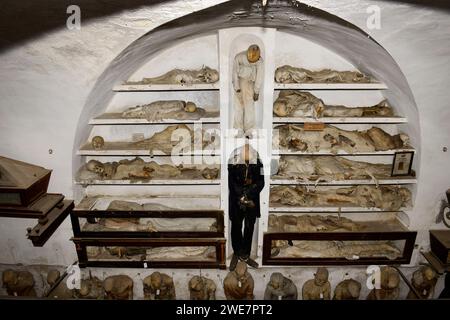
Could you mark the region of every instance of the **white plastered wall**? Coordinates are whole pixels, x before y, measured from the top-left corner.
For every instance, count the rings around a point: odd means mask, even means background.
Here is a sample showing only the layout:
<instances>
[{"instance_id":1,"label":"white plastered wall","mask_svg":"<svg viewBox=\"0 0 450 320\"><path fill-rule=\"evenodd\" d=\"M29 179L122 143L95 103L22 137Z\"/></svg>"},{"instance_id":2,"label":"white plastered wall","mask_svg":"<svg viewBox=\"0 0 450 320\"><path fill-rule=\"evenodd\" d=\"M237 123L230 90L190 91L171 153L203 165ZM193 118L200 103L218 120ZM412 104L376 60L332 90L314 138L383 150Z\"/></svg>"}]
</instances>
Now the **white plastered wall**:
<instances>
[{"instance_id":1,"label":"white plastered wall","mask_svg":"<svg viewBox=\"0 0 450 320\"><path fill-rule=\"evenodd\" d=\"M82 31L68 31L65 26L0 53L0 72L2 76L0 88L0 137L0 154L41 165L53 169L50 192L63 192L67 197L72 197L72 146L78 120L83 106L96 80L109 63L129 44L155 26L183 15L225 1L215 0L185 2L180 0L97 19L96 21L83 21ZM450 142L448 94L450 55L450 21L448 13L432 8L423 8L393 1L350 0L335 2L301 1L341 17L363 29L379 42L393 57L405 75L411 88L418 106L421 134L421 150L420 180L413 214L416 218L411 228L423 230L418 239L418 245L428 246L428 228L444 228L434 222L450 178L450 152L444 153L441 149ZM44 248L34 248L25 236L26 227L31 226L33 222L2 218L0 226L0 262L10 264L70 264L76 258L73 244L67 240L72 234L68 219ZM378 5L382 10L382 29L368 29L366 8L371 5ZM290 269L280 268L281 272L291 275L298 286L312 276L313 268ZM263 275L271 270L253 272L257 285L256 290L261 298L266 279ZM330 268L333 288L342 277L346 268ZM167 270L173 272L177 284L183 288L187 277L185 271ZM151 270L108 270L110 272L134 275L138 272L149 274ZM359 268L349 268L357 278L363 282L365 272ZM226 272L218 272L222 280ZM180 290L180 298L187 292Z\"/></svg>"}]
</instances>

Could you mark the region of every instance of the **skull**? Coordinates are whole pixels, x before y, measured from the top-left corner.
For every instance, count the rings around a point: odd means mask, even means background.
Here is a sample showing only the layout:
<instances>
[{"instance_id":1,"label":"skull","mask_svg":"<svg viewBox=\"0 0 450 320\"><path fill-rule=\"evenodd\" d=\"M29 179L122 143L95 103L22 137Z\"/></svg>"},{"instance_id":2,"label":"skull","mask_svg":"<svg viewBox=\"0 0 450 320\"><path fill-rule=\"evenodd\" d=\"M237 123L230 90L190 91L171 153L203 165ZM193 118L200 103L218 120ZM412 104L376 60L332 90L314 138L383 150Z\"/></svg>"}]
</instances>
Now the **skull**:
<instances>
[{"instance_id":1,"label":"skull","mask_svg":"<svg viewBox=\"0 0 450 320\"><path fill-rule=\"evenodd\" d=\"M358 298L360 294L361 288L361 284L358 282L353 280L348 282L348 290L352 298Z\"/></svg>"},{"instance_id":2,"label":"skull","mask_svg":"<svg viewBox=\"0 0 450 320\"><path fill-rule=\"evenodd\" d=\"M202 176L206 179L211 179L209 180L217 179L217 178L219 174L219 170L216 168L204 168L202 172Z\"/></svg>"},{"instance_id":3,"label":"skull","mask_svg":"<svg viewBox=\"0 0 450 320\"><path fill-rule=\"evenodd\" d=\"M184 111L189 112L187 113L192 113L196 111L197 109L197 105L196 107L195 103L189 101L185 103Z\"/></svg>"},{"instance_id":4,"label":"skull","mask_svg":"<svg viewBox=\"0 0 450 320\"><path fill-rule=\"evenodd\" d=\"M60 277L60 272L57 270L50 270L47 275L47 283L52 286L53 285L55 284Z\"/></svg>"},{"instance_id":5,"label":"skull","mask_svg":"<svg viewBox=\"0 0 450 320\"><path fill-rule=\"evenodd\" d=\"M400 139L403 143L403 146L407 146L409 143L409 136L405 134L401 133L402 134L399 134Z\"/></svg>"},{"instance_id":6,"label":"skull","mask_svg":"<svg viewBox=\"0 0 450 320\"><path fill-rule=\"evenodd\" d=\"M16 285L18 282L18 275L16 271L11 270L7 270L3 272L2 277L3 287L6 287L12 285Z\"/></svg>"},{"instance_id":7,"label":"skull","mask_svg":"<svg viewBox=\"0 0 450 320\"><path fill-rule=\"evenodd\" d=\"M202 290L204 286L204 282L202 278L199 276L194 276L189 282L189 286L190 290L196 291L198 292Z\"/></svg>"},{"instance_id":8,"label":"skull","mask_svg":"<svg viewBox=\"0 0 450 320\"><path fill-rule=\"evenodd\" d=\"M95 160L90 160L87 164L87 170L98 174L102 176L104 175L105 171L105 169L104 164L99 161Z\"/></svg>"},{"instance_id":9,"label":"skull","mask_svg":"<svg viewBox=\"0 0 450 320\"><path fill-rule=\"evenodd\" d=\"M306 151L308 147L307 143L304 142L300 139L296 138L292 138L289 143L290 146L300 151Z\"/></svg>"},{"instance_id":10,"label":"skull","mask_svg":"<svg viewBox=\"0 0 450 320\"><path fill-rule=\"evenodd\" d=\"M323 139L331 144L331 146L334 146L339 144L338 140L332 135L330 134L325 134L323 138Z\"/></svg>"},{"instance_id":11,"label":"skull","mask_svg":"<svg viewBox=\"0 0 450 320\"><path fill-rule=\"evenodd\" d=\"M277 116L281 117L285 117L288 116L288 109L285 101L275 101L274 106L274 112Z\"/></svg>"},{"instance_id":12,"label":"skull","mask_svg":"<svg viewBox=\"0 0 450 320\"><path fill-rule=\"evenodd\" d=\"M91 141L91 143L92 147L96 150L101 149L104 147L104 138L100 136L94 136Z\"/></svg>"},{"instance_id":13,"label":"skull","mask_svg":"<svg viewBox=\"0 0 450 320\"><path fill-rule=\"evenodd\" d=\"M162 288L162 283L163 281L161 273L156 271L149 276L144 279L143 281L143 285L144 295L149 295L153 293L153 290L157 290Z\"/></svg>"},{"instance_id":14,"label":"skull","mask_svg":"<svg viewBox=\"0 0 450 320\"><path fill-rule=\"evenodd\" d=\"M219 79L219 75L217 71L208 67L204 67L202 70L202 75L201 73L200 78L206 83L214 83L218 81Z\"/></svg>"}]
</instances>

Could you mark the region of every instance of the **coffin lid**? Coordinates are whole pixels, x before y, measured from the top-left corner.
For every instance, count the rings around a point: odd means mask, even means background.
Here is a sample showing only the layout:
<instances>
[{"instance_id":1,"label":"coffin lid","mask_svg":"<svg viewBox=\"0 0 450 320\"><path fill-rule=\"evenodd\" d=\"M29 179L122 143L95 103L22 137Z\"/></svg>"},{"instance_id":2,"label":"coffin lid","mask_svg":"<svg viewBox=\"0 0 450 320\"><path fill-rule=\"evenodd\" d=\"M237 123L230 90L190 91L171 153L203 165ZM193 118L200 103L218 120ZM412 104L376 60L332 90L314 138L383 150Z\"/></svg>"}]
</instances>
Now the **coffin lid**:
<instances>
[{"instance_id":1,"label":"coffin lid","mask_svg":"<svg viewBox=\"0 0 450 320\"><path fill-rule=\"evenodd\" d=\"M28 188L37 181L52 171L42 167L12 159L0 156L0 188L11 188L26 189Z\"/></svg>"}]
</instances>

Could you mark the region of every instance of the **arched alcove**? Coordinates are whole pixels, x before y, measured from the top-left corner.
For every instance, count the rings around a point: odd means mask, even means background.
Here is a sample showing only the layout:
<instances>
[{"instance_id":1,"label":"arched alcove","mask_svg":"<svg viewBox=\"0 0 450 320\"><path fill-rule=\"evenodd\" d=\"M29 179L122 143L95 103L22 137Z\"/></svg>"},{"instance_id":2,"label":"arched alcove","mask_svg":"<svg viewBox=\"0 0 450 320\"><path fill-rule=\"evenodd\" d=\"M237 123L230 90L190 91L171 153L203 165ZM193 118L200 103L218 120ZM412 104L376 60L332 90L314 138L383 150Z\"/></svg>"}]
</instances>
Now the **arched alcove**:
<instances>
[{"instance_id":1,"label":"arched alcove","mask_svg":"<svg viewBox=\"0 0 450 320\"><path fill-rule=\"evenodd\" d=\"M367 34L355 26L333 15L318 9L299 3L292 4L291 1L274 1L265 9L261 8L259 1L245 0L234 0L205 9L161 25L140 38L132 42L108 67L99 78L87 100L79 119L73 149L75 154L80 145L85 142L89 135L88 123L89 119L104 112L109 103L114 98L114 93L111 89L116 85L126 80L153 56L170 47L182 41L198 37L206 31L210 33L221 29L237 27L273 27L280 31L297 35L326 47L350 62L361 71L370 74L387 85L389 90L385 92L386 97L398 108L399 113L407 117L409 125L405 130L409 135L413 144L420 156L420 127L417 108L412 93L404 76L398 65L386 50ZM75 172L81 163L79 158L74 156L73 161L73 172ZM415 157L418 163L420 157ZM416 165L417 171L421 165Z\"/></svg>"},{"instance_id":2,"label":"arched alcove","mask_svg":"<svg viewBox=\"0 0 450 320\"><path fill-rule=\"evenodd\" d=\"M143 92L133 93L133 99L111 89L125 81L155 76L174 68L197 69L204 64L219 70L221 82L217 93L174 92L171 97L185 100L196 99L212 108L220 107L220 122L222 129L229 128L232 121L232 114L229 109L232 102L232 92L228 75L231 70L233 57L251 43L257 43L262 49L263 56L270 68L265 68L265 86L260 105L264 111L257 113L260 126L269 130L271 137L273 93L274 89L273 76L275 68L285 64L298 64L312 69L330 67L336 70L359 70L385 84L388 89L381 94L366 95L355 89L352 97L359 97L358 103L375 104L377 99L384 97L393 105L397 114L407 118L407 122L394 127L379 125L391 134L406 132L416 150L415 171L419 174L420 160L420 128L417 108L409 86L399 67L386 50L362 31L349 23L327 13L298 3L294 5L287 1L276 1L265 9L261 8L258 1L231 1L226 3L200 11L164 24L131 43L108 67L99 78L88 99L79 120L74 146L73 175L86 159L76 156L76 150L92 136L89 120L109 110L119 110L125 102L130 105L142 103L149 99L159 99L163 96L158 92ZM227 181L225 164L232 147L222 159L221 208L227 210L226 197ZM352 105L351 98L324 91L316 93L320 98L327 101ZM268 212L269 183L261 194L263 199L262 210ZM261 239L268 222L266 216L259 225L254 237ZM227 47L221 47L221 38L226 30L239 35L230 37ZM347 126L349 130L364 130L371 127L367 123ZM264 160L271 157L270 138L266 150L262 152ZM255 241L254 250L260 258L262 249ZM336 60L330 65L329 60L324 61L321 56ZM304 54L304 58L291 59L296 55ZM223 64L222 55L227 55L227 62ZM131 134L134 128L130 127L126 134ZM257 36L266 32L273 35ZM199 187L190 190L202 192ZM291 49L288 58L284 53ZM142 133L148 136L151 131ZM202 60L203 54L208 57Z\"/></svg>"}]
</instances>

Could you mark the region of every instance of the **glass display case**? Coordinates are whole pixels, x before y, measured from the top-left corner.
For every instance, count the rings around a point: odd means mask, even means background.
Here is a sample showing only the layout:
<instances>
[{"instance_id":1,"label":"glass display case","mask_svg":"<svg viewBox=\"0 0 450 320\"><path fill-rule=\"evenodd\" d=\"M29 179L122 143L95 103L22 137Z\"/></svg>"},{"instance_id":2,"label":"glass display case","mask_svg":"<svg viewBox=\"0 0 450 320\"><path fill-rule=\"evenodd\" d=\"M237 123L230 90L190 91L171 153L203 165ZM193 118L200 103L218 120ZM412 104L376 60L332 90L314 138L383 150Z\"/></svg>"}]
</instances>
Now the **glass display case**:
<instances>
[{"instance_id":1,"label":"glass display case","mask_svg":"<svg viewBox=\"0 0 450 320\"><path fill-rule=\"evenodd\" d=\"M389 213L385 212L373 217L369 214L360 214L356 213L348 214L344 217L336 215L324 214L270 214L268 232L264 233L263 248L263 265L344 265L391 264L409 264L411 257L417 232L409 230L402 221L399 213Z\"/></svg>"}]
</instances>

